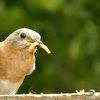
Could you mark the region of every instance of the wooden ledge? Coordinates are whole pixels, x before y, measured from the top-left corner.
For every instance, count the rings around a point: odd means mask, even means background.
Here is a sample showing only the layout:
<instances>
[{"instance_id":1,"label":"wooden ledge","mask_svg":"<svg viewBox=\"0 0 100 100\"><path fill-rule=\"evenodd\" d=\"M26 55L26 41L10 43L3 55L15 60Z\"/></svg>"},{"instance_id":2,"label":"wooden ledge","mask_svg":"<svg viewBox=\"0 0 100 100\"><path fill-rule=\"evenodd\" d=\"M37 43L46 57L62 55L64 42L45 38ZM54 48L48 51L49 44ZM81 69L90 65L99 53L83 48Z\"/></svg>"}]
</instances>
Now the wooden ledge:
<instances>
[{"instance_id":1,"label":"wooden ledge","mask_svg":"<svg viewBox=\"0 0 100 100\"><path fill-rule=\"evenodd\" d=\"M100 100L100 92L94 92L96 93L90 92L86 92L88 93L68 93L54 94L23 94L9 95L0 95L0 100Z\"/></svg>"}]
</instances>

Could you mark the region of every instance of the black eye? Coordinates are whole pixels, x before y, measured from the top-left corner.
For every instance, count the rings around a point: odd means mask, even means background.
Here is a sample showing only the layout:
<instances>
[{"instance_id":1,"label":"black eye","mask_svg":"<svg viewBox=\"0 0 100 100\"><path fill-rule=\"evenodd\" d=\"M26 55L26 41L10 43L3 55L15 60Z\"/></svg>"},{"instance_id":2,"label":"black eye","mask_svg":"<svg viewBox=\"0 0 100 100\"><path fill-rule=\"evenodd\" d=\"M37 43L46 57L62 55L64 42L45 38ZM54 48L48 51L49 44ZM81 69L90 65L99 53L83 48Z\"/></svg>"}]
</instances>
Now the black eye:
<instances>
[{"instance_id":1,"label":"black eye","mask_svg":"<svg viewBox=\"0 0 100 100\"><path fill-rule=\"evenodd\" d=\"M25 38L26 36L26 34L25 33L21 33L20 36L21 38Z\"/></svg>"}]
</instances>

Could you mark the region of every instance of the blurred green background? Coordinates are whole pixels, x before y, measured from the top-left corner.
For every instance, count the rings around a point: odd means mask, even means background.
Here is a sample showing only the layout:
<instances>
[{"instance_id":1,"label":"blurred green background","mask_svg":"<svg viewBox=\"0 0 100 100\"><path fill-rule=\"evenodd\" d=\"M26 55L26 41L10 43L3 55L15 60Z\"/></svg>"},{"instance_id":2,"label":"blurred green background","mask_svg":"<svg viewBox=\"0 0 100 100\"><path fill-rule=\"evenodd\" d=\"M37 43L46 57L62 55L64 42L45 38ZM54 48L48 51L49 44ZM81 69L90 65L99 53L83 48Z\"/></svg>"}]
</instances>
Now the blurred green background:
<instances>
[{"instance_id":1,"label":"blurred green background","mask_svg":"<svg viewBox=\"0 0 100 100\"><path fill-rule=\"evenodd\" d=\"M19 28L23 28L24 27L32 29L40 33L43 42L49 47L52 52L49 56L45 51L40 48L38 50L36 54L37 61L36 62L36 69L31 75L26 77L21 87L20 88L18 93L28 93L31 91L34 93L52 93L71 92L75 92L75 90L85 89L87 91L90 89L95 89L96 91L100 91L100 28L100 0L0 0L0 41L4 40L8 35L14 31Z\"/></svg>"}]
</instances>

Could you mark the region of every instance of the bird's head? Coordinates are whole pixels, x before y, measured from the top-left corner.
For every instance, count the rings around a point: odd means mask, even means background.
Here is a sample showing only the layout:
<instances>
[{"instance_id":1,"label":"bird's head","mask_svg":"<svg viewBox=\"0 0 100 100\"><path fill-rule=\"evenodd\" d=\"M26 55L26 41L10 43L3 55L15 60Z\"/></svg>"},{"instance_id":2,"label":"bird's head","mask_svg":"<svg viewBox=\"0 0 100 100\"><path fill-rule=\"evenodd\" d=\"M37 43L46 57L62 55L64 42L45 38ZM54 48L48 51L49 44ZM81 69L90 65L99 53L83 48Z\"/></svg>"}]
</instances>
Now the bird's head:
<instances>
[{"instance_id":1,"label":"bird's head","mask_svg":"<svg viewBox=\"0 0 100 100\"><path fill-rule=\"evenodd\" d=\"M30 45L25 42L29 41L27 42L33 42L31 43L37 42L42 43L41 40L41 36L36 32L30 29L26 28L22 28L20 29L19 29L15 31L11 34L9 35L5 41L5 43L9 44L10 45L12 46L10 47L14 47L16 49L22 49L30 47L28 46Z\"/></svg>"}]
</instances>

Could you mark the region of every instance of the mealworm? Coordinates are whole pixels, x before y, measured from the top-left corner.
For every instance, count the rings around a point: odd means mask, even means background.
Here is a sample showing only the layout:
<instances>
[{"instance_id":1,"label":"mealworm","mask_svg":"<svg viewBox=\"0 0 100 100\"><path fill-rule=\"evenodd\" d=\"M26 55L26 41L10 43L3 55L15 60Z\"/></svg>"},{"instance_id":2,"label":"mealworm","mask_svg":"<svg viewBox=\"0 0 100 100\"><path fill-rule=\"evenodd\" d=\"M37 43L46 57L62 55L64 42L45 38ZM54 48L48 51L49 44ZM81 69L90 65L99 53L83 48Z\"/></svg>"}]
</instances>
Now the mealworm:
<instances>
[{"instance_id":1,"label":"mealworm","mask_svg":"<svg viewBox=\"0 0 100 100\"><path fill-rule=\"evenodd\" d=\"M32 52L35 47L39 45L39 43L37 42L35 42L31 44L28 50L30 52Z\"/></svg>"},{"instance_id":2,"label":"mealworm","mask_svg":"<svg viewBox=\"0 0 100 100\"><path fill-rule=\"evenodd\" d=\"M46 45L36 42L33 43L32 42L28 50L30 52L32 52L35 47L38 46L45 50L49 55L51 52Z\"/></svg>"},{"instance_id":3,"label":"mealworm","mask_svg":"<svg viewBox=\"0 0 100 100\"><path fill-rule=\"evenodd\" d=\"M43 49L49 54L51 53L51 52L46 45L42 44L39 44L39 46Z\"/></svg>"}]
</instances>

